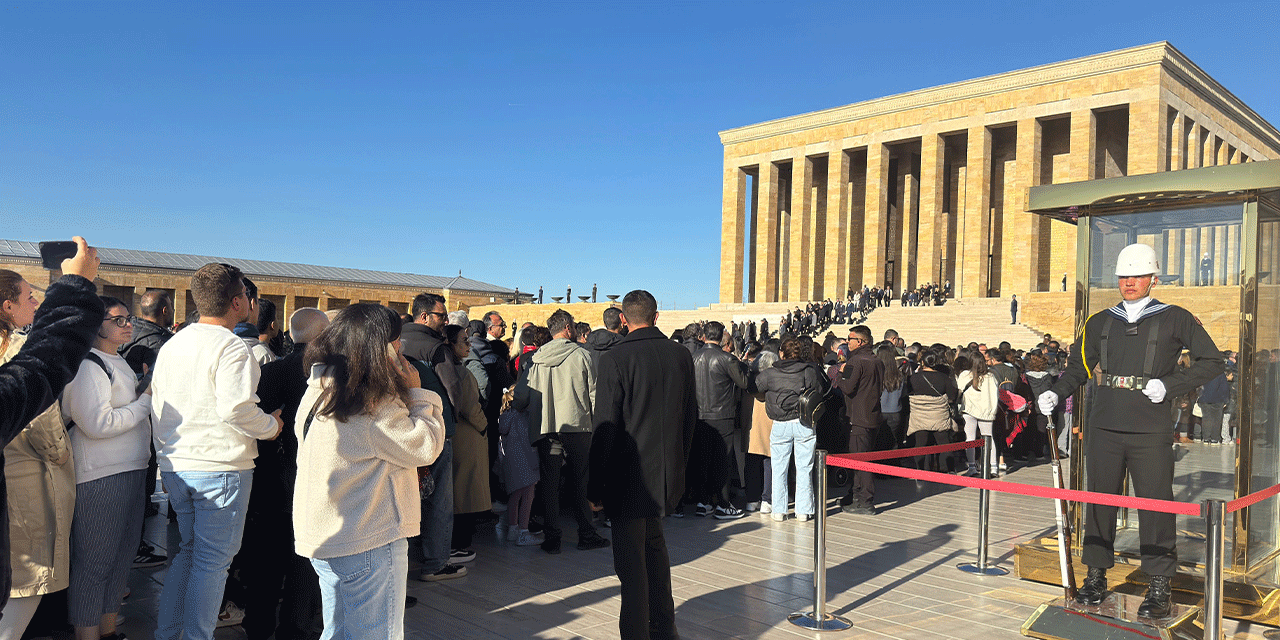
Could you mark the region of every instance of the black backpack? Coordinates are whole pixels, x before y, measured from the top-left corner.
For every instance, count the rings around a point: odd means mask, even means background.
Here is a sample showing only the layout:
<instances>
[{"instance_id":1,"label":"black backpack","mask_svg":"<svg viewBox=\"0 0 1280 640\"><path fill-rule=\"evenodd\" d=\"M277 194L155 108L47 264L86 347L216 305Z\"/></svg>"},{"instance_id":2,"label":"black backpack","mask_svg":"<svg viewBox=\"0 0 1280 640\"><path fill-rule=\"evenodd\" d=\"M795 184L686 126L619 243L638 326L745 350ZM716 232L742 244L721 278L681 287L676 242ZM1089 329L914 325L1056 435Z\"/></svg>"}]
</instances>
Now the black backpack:
<instances>
[{"instance_id":1,"label":"black backpack","mask_svg":"<svg viewBox=\"0 0 1280 640\"><path fill-rule=\"evenodd\" d=\"M838 389L832 385L825 375L818 373L818 384L807 387L801 394L798 401L799 419L802 425L812 428L821 423L823 419L834 406L835 401L840 400Z\"/></svg>"}]
</instances>

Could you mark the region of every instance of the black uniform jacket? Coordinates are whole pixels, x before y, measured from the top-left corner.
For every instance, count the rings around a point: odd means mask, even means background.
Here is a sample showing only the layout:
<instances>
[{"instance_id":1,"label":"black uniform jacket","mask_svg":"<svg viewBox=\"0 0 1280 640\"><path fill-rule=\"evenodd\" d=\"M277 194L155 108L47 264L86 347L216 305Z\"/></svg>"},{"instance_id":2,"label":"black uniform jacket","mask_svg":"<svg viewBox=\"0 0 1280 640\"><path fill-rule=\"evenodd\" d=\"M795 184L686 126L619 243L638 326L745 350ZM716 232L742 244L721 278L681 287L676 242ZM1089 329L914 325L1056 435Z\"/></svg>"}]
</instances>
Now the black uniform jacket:
<instances>
[{"instance_id":1,"label":"black uniform jacket","mask_svg":"<svg viewBox=\"0 0 1280 640\"><path fill-rule=\"evenodd\" d=\"M1156 318L1160 318L1151 377L1161 380L1167 391L1162 403L1154 403L1140 390L1100 387L1096 390L1089 416L1089 426L1120 432L1155 433L1170 431L1170 400L1210 381L1224 370L1222 355L1199 321L1188 310L1151 299L1136 323L1128 324L1122 303L1089 317L1070 354L1066 371L1052 389L1061 400L1095 375L1095 366L1103 373L1121 376L1143 376L1149 336ZM1100 362L1102 333L1108 317L1112 318L1108 341L1108 362ZM1176 365L1183 348L1190 352L1191 366L1184 369Z\"/></svg>"},{"instance_id":2,"label":"black uniform jacket","mask_svg":"<svg viewBox=\"0 0 1280 640\"><path fill-rule=\"evenodd\" d=\"M590 451L588 498L598 504L603 501L605 512L614 518L661 517L673 511L684 491L686 463L691 445L697 414L693 360L685 347L668 339L656 327L644 327L631 332L602 356L597 378L594 431Z\"/></svg>"}]
</instances>

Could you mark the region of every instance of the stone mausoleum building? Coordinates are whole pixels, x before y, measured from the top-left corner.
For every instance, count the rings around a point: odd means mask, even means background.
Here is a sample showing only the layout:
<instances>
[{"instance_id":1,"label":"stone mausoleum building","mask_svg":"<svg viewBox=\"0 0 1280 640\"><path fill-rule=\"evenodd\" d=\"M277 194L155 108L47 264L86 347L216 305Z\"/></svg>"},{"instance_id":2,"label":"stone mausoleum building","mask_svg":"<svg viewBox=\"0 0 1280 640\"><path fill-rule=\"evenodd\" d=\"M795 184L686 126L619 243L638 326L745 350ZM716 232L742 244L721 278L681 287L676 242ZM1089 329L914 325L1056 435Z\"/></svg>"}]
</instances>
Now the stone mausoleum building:
<instances>
[{"instance_id":1,"label":"stone mausoleum building","mask_svg":"<svg viewBox=\"0 0 1280 640\"><path fill-rule=\"evenodd\" d=\"M1168 43L1162 42L941 86L732 129L719 133L724 149L720 299L722 303L800 301L838 297L865 284L901 288L951 281L956 297L992 297L1062 289L1062 279L1075 283L1076 229L1070 224L1026 213L1028 189L1033 186L1266 160L1280 158L1280 132ZM1218 266L1214 278L1225 284L1239 273L1228 236L1236 228L1211 228L1167 239L1162 251L1167 273L1181 273L1183 283L1196 281L1196 267L1206 252Z\"/></svg>"},{"instance_id":2,"label":"stone mausoleum building","mask_svg":"<svg viewBox=\"0 0 1280 640\"><path fill-rule=\"evenodd\" d=\"M175 318L180 322L196 306L190 291L191 277L203 264L223 262L239 267L258 287L260 297L275 302L283 327L296 308L313 307L328 311L363 302L378 303L405 314L410 310L413 298L420 293L434 293L446 297L448 310L467 309L475 305L492 306L514 301L531 302L529 294L463 277L436 276L290 263L99 247L100 267L96 282L100 293L126 301L137 312L140 297L149 289L165 290L174 301ZM62 274L42 269L37 243L0 239L0 268L16 271L41 291Z\"/></svg>"}]
</instances>

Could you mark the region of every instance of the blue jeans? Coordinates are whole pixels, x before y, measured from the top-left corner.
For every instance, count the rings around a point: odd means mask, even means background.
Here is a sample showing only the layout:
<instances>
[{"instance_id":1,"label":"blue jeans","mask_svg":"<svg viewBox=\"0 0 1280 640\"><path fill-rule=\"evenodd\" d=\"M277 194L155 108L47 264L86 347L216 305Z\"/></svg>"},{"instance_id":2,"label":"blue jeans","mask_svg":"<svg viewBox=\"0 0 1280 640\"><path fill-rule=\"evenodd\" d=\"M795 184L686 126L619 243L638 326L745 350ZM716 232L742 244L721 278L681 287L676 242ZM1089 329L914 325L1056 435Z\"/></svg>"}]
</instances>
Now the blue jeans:
<instances>
[{"instance_id":1,"label":"blue jeans","mask_svg":"<svg viewBox=\"0 0 1280 640\"><path fill-rule=\"evenodd\" d=\"M797 420L789 421L774 421L770 437L771 452L773 512L786 514L789 500L788 473L790 460L794 452L796 467L796 492L795 511L796 515L813 515L815 511L815 504L812 474L816 441L816 434L814 430L804 426Z\"/></svg>"},{"instance_id":2,"label":"blue jeans","mask_svg":"<svg viewBox=\"0 0 1280 640\"><path fill-rule=\"evenodd\" d=\"M422 571L428 573L435 573L444 567L449 561L451 550L454 518L453 509L453 454L452 439L447 439L438 458L431 466L431 472L435 483L433 493L422 505L421 535L420 540L423 554Z\"/></svg>"},{"instance_id":3,"label":"blue jeans","mask_svg":"<svg viewBox=\"0 0 1280 640\"><path fill-rule=\"evenodd\" d=\"M400 640L404 638L404 612L407 588L407 540L402 538L371 550L347 556L310 560L319 578L322 600L324 627L321 640L341 639Z\"/></svg>"},{"instance_id":4,"label":"blue jeans","mask_svg":"<svg viewBox=\"0 0 1280 640\"><path fill-rule=\"evenodd\" d=\"M194 471L162 472L162 479L168 491L171 508L175 511L181 540L179 548L166 575L160 600L155 638L159 640L177 640L185 635L185 640L211 640L215 630L229 566L239 549L246 519L246 509L252 485L252 470L237 471Z\"/></svg>"}]
</instances>

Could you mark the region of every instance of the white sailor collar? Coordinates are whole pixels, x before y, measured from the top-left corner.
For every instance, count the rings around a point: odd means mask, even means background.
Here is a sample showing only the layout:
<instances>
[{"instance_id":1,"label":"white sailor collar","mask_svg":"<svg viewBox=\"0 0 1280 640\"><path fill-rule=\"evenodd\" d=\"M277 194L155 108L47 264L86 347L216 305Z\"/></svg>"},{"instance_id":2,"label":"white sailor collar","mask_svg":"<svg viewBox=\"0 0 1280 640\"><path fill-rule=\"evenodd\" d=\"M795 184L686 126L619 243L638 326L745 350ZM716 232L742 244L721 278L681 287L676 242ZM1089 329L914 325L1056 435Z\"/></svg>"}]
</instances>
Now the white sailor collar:
<instances>
[{"instance_id":1,"label":"white sailor collar","mask_svg":"<svg viewBox=\"0 0 1280 640\"><path fill-rule=\"evenodd\" d=\"M1159 301L1152 297L1148 303L1139 314L1138 318L1133 323L1136 324L1146 318L1161 313L1172 306ZM1129 322L1123 301L1107 309L1109 313L1121 321L1127 323Z\"/></svg>"}]
</instances>

